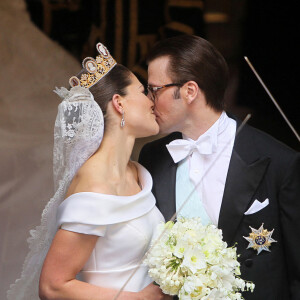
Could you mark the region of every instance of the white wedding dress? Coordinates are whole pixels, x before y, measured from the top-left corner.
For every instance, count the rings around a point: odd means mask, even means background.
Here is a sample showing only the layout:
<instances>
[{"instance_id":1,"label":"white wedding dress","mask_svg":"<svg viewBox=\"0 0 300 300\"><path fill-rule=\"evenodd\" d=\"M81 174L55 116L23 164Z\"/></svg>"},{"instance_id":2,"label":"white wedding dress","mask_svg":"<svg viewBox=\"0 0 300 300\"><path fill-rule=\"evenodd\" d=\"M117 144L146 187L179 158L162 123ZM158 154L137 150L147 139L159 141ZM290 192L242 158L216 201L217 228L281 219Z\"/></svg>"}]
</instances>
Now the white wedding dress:
<instances>
[{"instance_id":1,"label":"white wedding dress","mask_svg":"<svg viewBox=\"0 0 300 300\"><path fill-rule=\"evenodd\" d=\"M91 255L79 275L84 281L95 285L118 290L122 287L139 263L141 259L149 248L155 229L159 223L165 221L162 215L155 205L155 199L151 191L152 187L152 178L148 171L141 164L136 163L139 179L142 189L138 194L131 196L119 196L88 192L75 193L63 201L58 210L58 226L62 229L79 233L95 235L100 236ZM142 264L123 290L129 291L139 291L153 281L147 274L147 267Z\"/></svg>"}]
</instances>

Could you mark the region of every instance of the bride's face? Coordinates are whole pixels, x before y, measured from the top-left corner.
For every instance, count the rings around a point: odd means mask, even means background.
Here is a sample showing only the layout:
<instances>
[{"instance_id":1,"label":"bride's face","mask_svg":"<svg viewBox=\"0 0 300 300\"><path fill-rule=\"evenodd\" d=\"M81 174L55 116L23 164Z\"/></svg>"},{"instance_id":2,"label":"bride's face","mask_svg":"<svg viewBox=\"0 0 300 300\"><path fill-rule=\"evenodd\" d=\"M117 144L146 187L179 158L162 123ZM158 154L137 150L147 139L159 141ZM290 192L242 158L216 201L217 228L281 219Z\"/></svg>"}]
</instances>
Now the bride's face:
<instances>
[{"instance_id":1,"label":"bride's face","mask_svg":"<svg viewBox=\"0 0 300 300\"><path fill-rule=\"evenodd\" d=\"M144 86L132 73L131 78L132 83L127 87L127 94L125 97L126 100L124 104L124 113L125 125L136 138L150 136L155 135L159 132L159 128L154 112L154 104L145 94Z\"/></svg>"}]
</instances>

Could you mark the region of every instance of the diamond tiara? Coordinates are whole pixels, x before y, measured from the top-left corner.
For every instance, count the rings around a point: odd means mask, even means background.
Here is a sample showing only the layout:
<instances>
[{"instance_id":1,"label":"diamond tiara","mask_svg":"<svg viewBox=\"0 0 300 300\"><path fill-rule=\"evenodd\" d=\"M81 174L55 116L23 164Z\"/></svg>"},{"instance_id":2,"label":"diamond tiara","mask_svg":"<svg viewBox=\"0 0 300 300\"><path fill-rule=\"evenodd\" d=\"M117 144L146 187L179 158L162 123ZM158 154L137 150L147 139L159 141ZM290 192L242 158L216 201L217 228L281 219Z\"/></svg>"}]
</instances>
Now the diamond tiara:
<instances>
[{"instance_id":1,"label":"diamond tiara","mask_svg":"<svg viewBox=\"0 0 300 300\"><path fill-rule=\"evenodd\" d=\"M88 89L94 85L110 71L117 64L113 57L110 54L107 48L103 44L99 43L95 46L100 55L96 56L96 59L90 57L86 57L82 62L83 68L87 71L80 75L80 78L73 76L69 79L69 83L71 87L80 86Z\"/></svg>"}]
</instances>

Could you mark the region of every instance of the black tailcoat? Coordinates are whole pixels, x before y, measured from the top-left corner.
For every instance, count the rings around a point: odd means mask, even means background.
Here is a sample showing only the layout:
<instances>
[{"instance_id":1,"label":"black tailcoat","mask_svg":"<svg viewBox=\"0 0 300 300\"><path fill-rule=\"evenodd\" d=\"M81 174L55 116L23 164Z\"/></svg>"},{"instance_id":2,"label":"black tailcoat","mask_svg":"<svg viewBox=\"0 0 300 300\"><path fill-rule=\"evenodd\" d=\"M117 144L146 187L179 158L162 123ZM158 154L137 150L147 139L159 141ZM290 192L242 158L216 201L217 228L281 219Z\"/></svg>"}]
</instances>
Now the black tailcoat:
<instances>
[{"instance_id":1,"label":"black tailcoat","mask_svg":"<svg viewBox=\"0 0 300 300\"><path fill-rule=\"evenodd\" d=\"M300 300L300 157L298 153L277 141L268 135L246 124L236 137L230 162L220 212L218 226L223 232L224 239L230 246L236 244L241 265L241 278L255 282L256 287L254 293L244 293L244 297L248 300ZM153 178L153 192L156 198L158 207L167 221L175 213L176 181L176 173L177 165L173 161L165 145L175 139L182 138L181 134L177 132L145 145L141 151L139 160L149 171ZM257 229L263 224L268 231L275 229L272 236L278 243L271 243L270 252L263 251L257 256L257 251L247 248L249 243L242 236L249 236L251 230L249 226ZM267 198L269 199L269 205L254 214L248 215L243 215L255 200L262 202ZM236 121L238 127L240 122Z\"/></svg>"}]
</instances>

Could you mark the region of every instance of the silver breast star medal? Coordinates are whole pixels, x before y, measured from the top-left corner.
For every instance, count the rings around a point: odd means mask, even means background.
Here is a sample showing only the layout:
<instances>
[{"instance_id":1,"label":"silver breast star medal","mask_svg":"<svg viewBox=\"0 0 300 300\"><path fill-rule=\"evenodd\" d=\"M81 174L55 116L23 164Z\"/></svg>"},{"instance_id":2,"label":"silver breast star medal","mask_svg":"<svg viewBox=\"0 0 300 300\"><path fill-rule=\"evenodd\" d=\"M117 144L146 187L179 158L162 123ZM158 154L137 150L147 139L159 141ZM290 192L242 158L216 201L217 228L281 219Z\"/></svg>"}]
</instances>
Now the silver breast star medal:
<instances>
[{"instance_id":1,"label":"silver breast star medal","mask_svg":"<svg viewBox=\"0 0 300 300\"><path fill-rule=\"evenodd\" d=\"M272 231L268 231L268 230L263 228L263 223L260 228L258 230L253 228L249 226L250 227L252 231L249 236L250 237L244 237L249 243L247 249L252 248L257 251L257 255L263 250L268 251L270 252L269 248L273 242L278 242L271 237L273 233L274 229Z\"/></svg>"}]
</instances>

